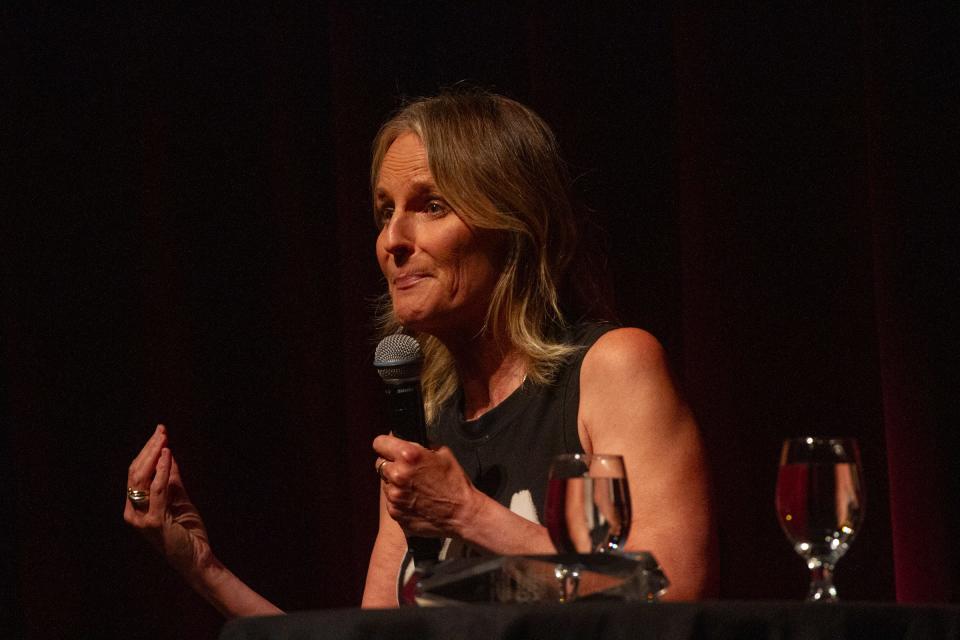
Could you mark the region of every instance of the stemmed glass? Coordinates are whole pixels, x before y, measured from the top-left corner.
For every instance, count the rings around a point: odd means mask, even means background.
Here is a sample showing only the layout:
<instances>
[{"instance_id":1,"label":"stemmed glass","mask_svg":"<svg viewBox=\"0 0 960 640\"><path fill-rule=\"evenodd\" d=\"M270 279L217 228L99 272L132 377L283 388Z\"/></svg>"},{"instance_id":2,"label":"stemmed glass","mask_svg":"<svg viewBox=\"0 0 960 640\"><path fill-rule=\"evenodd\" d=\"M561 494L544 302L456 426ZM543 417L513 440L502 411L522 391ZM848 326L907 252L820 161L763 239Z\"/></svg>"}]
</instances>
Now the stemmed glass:
<instances>
[{"instance_id":1,"label":"stemmed glass","mask_svg":"<svg viewBox=\"0 0 960 640\"><path fill-rule=\"evenodd\" d=\"M865 497L862 485L860 457L858 444L855 438L833 438L801 437L785 440L782 447L776 490L776 508L781 526L796 551L806 562L812 575L807 602L835 602L839 599L833 581L834 568L859 530L864 515Z\"/></svg>"},{"instance_id":2,"label":"stemmed glass","mask_svg":"<svg viewBox=\"0 0 960 640\"><path fill-rule=\"evenodd\" d=\"M577 597L580 573L583 569L581 554L604 553L622 549L628 535L632 517L628 483L622 456L601 454L562 454L553 459L549 470L545 514L546 525L551 539L559 554L555 575L560 585L560 602L569 602Z\"/></svg>"}]
</instances>

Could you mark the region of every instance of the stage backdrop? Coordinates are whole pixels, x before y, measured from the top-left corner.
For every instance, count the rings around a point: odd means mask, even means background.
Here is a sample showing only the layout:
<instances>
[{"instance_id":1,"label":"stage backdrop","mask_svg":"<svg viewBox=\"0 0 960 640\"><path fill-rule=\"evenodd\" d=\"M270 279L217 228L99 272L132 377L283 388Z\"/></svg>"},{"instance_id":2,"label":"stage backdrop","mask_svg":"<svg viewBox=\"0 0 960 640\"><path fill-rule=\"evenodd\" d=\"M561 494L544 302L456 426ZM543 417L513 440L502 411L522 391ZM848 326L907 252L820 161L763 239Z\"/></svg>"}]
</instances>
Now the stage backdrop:
<instances>
[{"instance_id":1,"label":"stage backdrop","mask_svg":"<svg viewBox=\"0 0 960 640\"><path fill-rule=\"evenodd\" d=\"M660 337L704 432L711 463L719 538L720 598L801 599L806 571L778 528L772 504L780 440L799 434L850 434L861 439L869 503L863 529L838 568L839 593L848 600L940 602L958 599L957 360L960 352L951 303L957 298L959 14L955 3L874 3L827 9L800 4L730 3L722 9L673 8L669 2L587 5L389 2L375 10L334 3L246 3L222 9L181 6L7 10L4 19L12 71L5 76L4 174L17 176L4 201L2 506L9 552L0 553L7 584L3 623L24 637L214 637L222 622L122 520L126 468L158 421L165 423L189 491L205 517L216 553L241 577L286 610L357 605L376 524L377 484L370 441L384 430L380 383L372 368L371 300L384 288L374 258L368 178L369 146L378 126L402 101L466 79L531 104L555 128L577 180L577 192L604 230L621 319Z\"/></svg>"}]
</instances>

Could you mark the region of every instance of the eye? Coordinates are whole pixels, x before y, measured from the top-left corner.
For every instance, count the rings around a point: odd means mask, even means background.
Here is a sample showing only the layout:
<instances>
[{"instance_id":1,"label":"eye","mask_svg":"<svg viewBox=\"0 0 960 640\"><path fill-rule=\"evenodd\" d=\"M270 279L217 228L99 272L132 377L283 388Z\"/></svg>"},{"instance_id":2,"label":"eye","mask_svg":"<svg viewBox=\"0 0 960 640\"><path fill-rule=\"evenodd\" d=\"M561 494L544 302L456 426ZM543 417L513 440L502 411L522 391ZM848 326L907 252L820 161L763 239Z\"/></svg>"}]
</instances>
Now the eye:
<instances>
[{"instance_id":1,"label":"eye","mask_svg":"<svg viewBox=\"0 0 960 640\"><path fill-rule=\"evenodd\" d=\"M431 199L426 203L425 211L430 215L439 217L449 212L449 207L443 200L437 199Z\"/></svg>"},{"instance_id":2,"label":"eye","mask_svg":"<svg viewBox=\"0 0 960 640\"><path fill-rule=\"evenodd\" d=\"M391 218L394 212L394 208L391 206L384 206L376 208L375 217L377 225L380 227L384 226Z\"/></svg>"}]
</instances>

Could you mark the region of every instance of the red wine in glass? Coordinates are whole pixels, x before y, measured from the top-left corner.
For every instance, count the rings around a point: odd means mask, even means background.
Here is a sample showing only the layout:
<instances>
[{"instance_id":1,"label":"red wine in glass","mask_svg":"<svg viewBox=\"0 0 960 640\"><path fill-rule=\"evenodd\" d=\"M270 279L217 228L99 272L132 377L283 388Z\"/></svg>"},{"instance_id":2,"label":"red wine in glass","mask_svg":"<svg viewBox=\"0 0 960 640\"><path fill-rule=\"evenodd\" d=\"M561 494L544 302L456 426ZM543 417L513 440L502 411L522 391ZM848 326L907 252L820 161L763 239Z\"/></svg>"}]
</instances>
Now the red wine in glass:
<instances>
[{"instance_id":1,"label":"red wine in glass","mask_svg":"<svg viewBox=\"0 0 960 640\"><path fill-rule=\"evenodd\" d=\"M861 526L865 504L858 444L854 438L829 438L804 437L786 440L783 444L776 488L776 509L781 526L795 550L806 562L812 576L807 601L818 602L837 602L837 592L833 582L833 574L836 563L843 556Z\"/></svg>"}]
</instances>

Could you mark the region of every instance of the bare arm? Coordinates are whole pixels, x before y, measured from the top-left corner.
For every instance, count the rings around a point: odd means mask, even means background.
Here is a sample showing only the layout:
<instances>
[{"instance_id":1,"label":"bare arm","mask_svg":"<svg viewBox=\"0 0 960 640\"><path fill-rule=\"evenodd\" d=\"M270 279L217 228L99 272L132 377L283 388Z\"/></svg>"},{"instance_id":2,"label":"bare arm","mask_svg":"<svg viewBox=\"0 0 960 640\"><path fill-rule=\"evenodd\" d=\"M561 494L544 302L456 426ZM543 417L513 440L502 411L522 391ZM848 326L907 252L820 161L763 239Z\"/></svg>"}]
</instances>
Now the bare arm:
<instances>
[{"instance_id":1,"label":"bare arm","mask_svg":"<svg viewBox=\"0 0 960 640\"><path fill-rule=\"evenodd\" d=\"M188 583L203 597L223 615L228 618L250 616L279 615L285 613L252 589L222 564L217 562L204 570L201 575L187 578Z\"/></svg>"},{"instance_id":2,"label":"bare arm","mask_svg":"<svg viewBox=\"0 0 960 640\"><path fill-rule=\"evenodd\" d=\"M662 348L652 335L637 329L617 329L606 334L587 352L581 370L579 422L581 439L587 452L622 454L630 481L633 521L626 548L653 552L671 582L666 599L683 600L700 598L706 594L711 570L710 546L712 538L707 469L702 443L694 418L677 393L669 373Z\"/></svg>"},{"instance_id":3,"label":"bare arm","mask_svg":"<svg viewBox=\"0 0 960 640\"><path fill-rule=\"evenodd\" d=\"M555 553L545 528L514 513L474 487L450 450L444 446L435 451L391 436L378 436L374 442L374 449L386 462L381 473L386 479L383 490L387 518L407 531L416 535L458 537L475 546L496 554ZM385 528L381 522L381 534Z\"/></svg>"},{"instance_id":4,"label":"bare arm","mask_svg":"<svg viewBox=\"0 0 960 640\"><path fill-rule=\"evenodd\" d=\"M397 591L398 574L407 547L405 534L397 523L388 515L383 490L380 495L379 530L372 550L367 572L361 606L365 608L382 608L398 606Z\"/></svg>"},{"instance_id":5,"label":"bare arm","mask_svg":"<svg viewBox=\"0 0 960 640\"><path fill-rule=\"evenodd\" d=\"M130 466L128 473L128 486L137 489L149 489L149 506L145 509L137 508L127 499L123 516L126 522L141 532L196 591L226 617L280 614L281 610L251 589L217 559L210 548L206 529L198 511L188 497L176 462L167 444L166 428L159 424L153 435Z\"/></svg>"}]
</instances>

